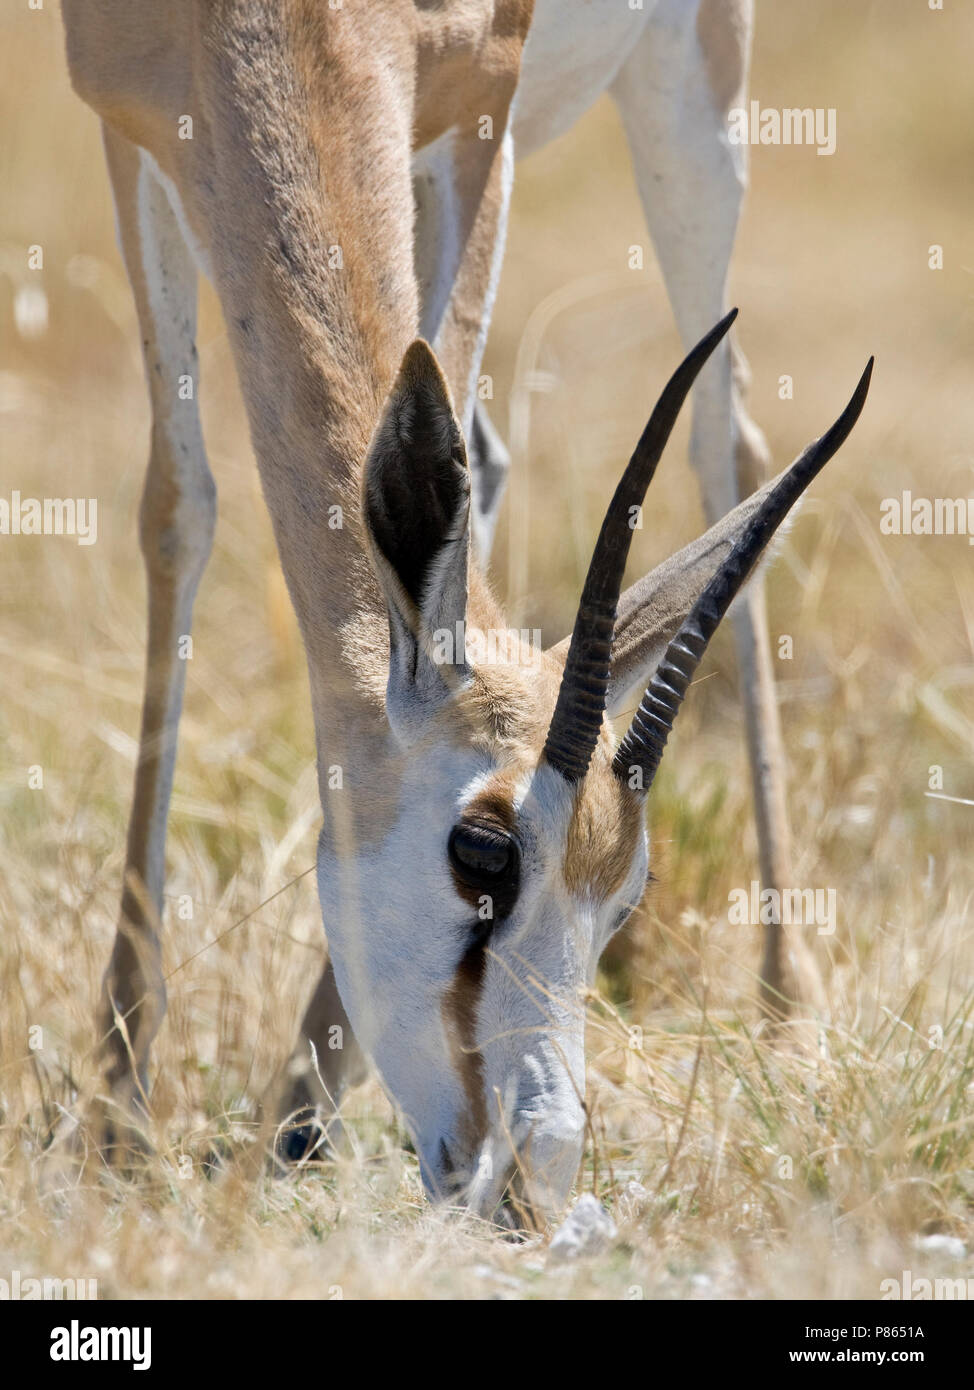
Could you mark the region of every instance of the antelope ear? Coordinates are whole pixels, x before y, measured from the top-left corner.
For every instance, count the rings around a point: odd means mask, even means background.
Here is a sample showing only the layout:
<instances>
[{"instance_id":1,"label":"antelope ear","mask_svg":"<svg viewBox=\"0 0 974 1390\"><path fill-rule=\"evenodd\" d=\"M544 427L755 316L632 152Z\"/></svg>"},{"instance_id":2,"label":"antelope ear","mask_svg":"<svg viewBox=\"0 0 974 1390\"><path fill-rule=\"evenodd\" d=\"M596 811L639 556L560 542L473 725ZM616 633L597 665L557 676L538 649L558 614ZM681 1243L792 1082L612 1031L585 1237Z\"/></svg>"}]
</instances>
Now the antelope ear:
<instances>
[{"instance_id":1,"label":"antelope ear","mask_svg":"<svg viewBox=\"0 0 974 1390\"><path fill-rule=\"evenodd\" d=\"M363 479L363 516L373 564L386 600L390 631L390 665L386 704L391 723L412 723L420 712L438 704L467 673L462 635L467 603L471 481L461 429L454 413L449 390L431 347L417 339L407 350L370 446Z\"/></svg>"},{"instance_id":2,"label":"antelope ear","mask_svg":"<svg viewBox=\"0 0 974 1390\"><path fill-rule=\"evenodd\" d=\"M747 498L699 538L683 548L621 594L614 628L610 677L606 705L608 717L615 718L637 701L663 656L668 645L776 482L777 477ZM570 636L551 651L555 657L566 658Z\"/></svg>"}]
</instances>

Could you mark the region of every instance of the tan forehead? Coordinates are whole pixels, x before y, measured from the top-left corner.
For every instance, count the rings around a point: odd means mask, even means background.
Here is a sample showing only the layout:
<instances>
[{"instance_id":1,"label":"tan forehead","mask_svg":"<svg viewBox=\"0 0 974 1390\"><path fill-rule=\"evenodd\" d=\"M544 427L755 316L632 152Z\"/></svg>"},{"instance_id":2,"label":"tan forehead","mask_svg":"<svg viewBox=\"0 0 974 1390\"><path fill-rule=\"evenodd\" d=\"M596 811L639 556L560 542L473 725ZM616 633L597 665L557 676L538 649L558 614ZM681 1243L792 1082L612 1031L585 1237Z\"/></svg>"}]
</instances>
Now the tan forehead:
<instances>
[{"instance_id":1,"label":"tan forehead","mask_svg":"<svg viewBox=\"0 0 974 1390\"><path fill-rule=\"evenodd\" d=\"M550 658L532 659L533 654L525 649L521 659L477 667L471 687L463 693L456 707L461 723L483 742L502 763L516 763L525 768L536 765L542 751L549 721L556 701L561 670Z\"/></svg>"},{"instance_id":2,"label":"tan forehead","mask_svg":"<svg viewBox=\"0 0 974 1390\"><path fill-rule=\"evenodd\" d=\"M612 773L607 740L602 740L589 772L576 795L564 850L563 871L566 887L570 893L591 894L604 901L620 891L629 875L642 830L643 812L640 800ZM523 768L510 767L494 775L487 786L464 807L464 815L511 830L515 828L517 819L515 804L519 787L523 785Z\"/></svg>"}]
</instances>

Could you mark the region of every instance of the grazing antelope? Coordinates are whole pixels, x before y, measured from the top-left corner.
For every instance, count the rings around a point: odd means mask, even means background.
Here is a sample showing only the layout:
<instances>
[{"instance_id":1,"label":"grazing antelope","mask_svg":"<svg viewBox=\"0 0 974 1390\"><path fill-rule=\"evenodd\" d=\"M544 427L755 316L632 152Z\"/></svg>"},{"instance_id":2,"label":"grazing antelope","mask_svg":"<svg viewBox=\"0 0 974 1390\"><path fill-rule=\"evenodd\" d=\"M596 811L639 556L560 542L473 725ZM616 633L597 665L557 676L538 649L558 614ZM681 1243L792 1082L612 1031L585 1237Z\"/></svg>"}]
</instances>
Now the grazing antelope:
<instances>
[{"instance_id":1,"label":"grazing antelope","mask_svg":"<svg viewBox=\"0 0 974 1390\"><path fill-rule=\"evenodd\" d=\"M63 0L72 82L101 118L122 248L138 311L154 423L139 529L150 589L146 688L121 914L102 1002L109 1082L121 1114L147 1103L149 1049L166 1007L159 946L166 826L185 669L176 652L212 542L216 501L194 400L180 399L179 378L199 375L194 344L197 266L212 279L221 301L283 567L307 652L323 814L316 867L330 958L302 1026L316 1047L332 1102L371 1056L413 1133L427 1189L492 1214L516 1172L525 1200L543 1210L563 1200L578 1164L584 1123L584 1020L578 997L606 942L641 898L649 861L643 808L668 732L708 640L788 509L853 427L867 393L868 368L840 421L778 479L737 503L734 455L756 440L733 384L726 317L696 346L666 388L606 513L570 639L540 653L508 634L485 661L479 636L507 631L482 569L504 463L473 403L475 382L497 279L512 166L511 110L532 11L530 0L459 0L454 4L305 0ZM610 84L622 111L682 334L690 341L719 315L742 175L721 135L722 109L743 84L750 14L746 5L661 3L650 17L614 2L564 7L540 0L517 119L527 147L551 137ZM632 508L639 506L680 407L699 372L692 451L715 523L703 537L621 594ZM646 692L618 749L608 721L638 689ZM290 1103L313 1098L306 1075L294 1075ZM340 1052L326 1046L335 1022L345 1030ZM441 634L462 634L445 658Z\"/></svg>"}]
</instances>

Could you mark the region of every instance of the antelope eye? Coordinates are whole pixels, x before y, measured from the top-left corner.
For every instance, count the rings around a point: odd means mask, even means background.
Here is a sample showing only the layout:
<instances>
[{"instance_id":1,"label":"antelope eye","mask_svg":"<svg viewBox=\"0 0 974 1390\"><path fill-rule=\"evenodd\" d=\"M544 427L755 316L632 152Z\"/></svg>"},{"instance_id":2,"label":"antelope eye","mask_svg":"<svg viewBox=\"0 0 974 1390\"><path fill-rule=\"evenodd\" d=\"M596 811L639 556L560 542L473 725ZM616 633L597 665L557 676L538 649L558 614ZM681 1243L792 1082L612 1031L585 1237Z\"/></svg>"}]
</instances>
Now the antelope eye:
<instances>
[{"instance_id":1,"label":"antelope eye","mask_svg":"<svg viewBox=\"0 0 974 1390\"><path fill-rule=\"evenodd\" d=\"M448 851L452 865L464 881L473 880L477 883L488 880L495 880L507 874L516 854L514 843L509 837L500 832L486 827L469 824L458 824L452 830L449 841Z\"/></svg>"},{"instance_id":2,"label":"antelope eye","mask_svg":"<svg viewBox=\"0 0 974 1390\"><path fill-rule=\"evenodd\" d=\"M496 917L504 917L512 909L517 896L520 866L520 854L515 840L501 829L469 822L461 822L453 827L448 841L448 854L452 870L460 884L478 894L491 896Z\"/></svg>"}]
</instances>

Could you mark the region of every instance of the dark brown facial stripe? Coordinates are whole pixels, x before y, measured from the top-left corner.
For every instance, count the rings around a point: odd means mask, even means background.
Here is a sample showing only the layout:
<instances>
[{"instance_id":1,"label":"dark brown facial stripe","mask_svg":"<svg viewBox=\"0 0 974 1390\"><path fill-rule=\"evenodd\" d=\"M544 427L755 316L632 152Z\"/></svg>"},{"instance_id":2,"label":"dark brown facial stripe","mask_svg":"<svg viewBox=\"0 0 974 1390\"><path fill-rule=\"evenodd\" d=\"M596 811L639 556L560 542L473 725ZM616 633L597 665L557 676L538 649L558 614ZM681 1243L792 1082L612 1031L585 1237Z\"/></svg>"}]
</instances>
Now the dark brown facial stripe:
<instances>
[{"instance_id":1,"label":"dark brown facial stripe","mask_svg":"<svg viewBox=\"0 0 974 1390\"><path fill-rule=\"evenodd\" d=\"M441 1011L455 1066L459 1072L467 1101L467 1110L462 1137L467 1152L475 1153L487 1131L487 1111L484 1087L484 1060L476 1045L477 1018L486 966L486 948L477 943L468 949L458 965L452 984L444 996Z\"/></svg>"},{"instance_id":2,"label":"dark brown facial stripe","mask_svg":"<svg viewBox=\"0 0 974 1390\"><path fill-rule=\"evenodd\" d=\"M454 1063L461 1077L467 1104L463 1138L465 1148L473 1155L488 1132L483 1057L476 1045L477 1021L487 963L487 942L490 924L480 920L485 891L493 898L499 894L500 884L491 889L465 882L451 865L451 872L457 892L477 915L470 928L471 939L485 926L481 939L472 942L458 964L453 982L444 997L441 1009ZM462 824L482 826L505 836L513 835L517 819L513 801L513 792L496 785L477 794L466 806L460 818ZM504 915L504 903L500 900L496 903L495 921Z\"/></svg>"},{"instance_id":3,"label":"dark brown facial stripe","mask_svg":"<svg viewBox=\"0 0 974 1390\"><path fill-rule=\"evenodd\" d=\"M506 794L495 788L488 788L474 797L463 810L463 820L475 821L488 825L493 825L507 833L511 833L515 827L516 817L512 799Z\"/></svg>"}]
</instances>

